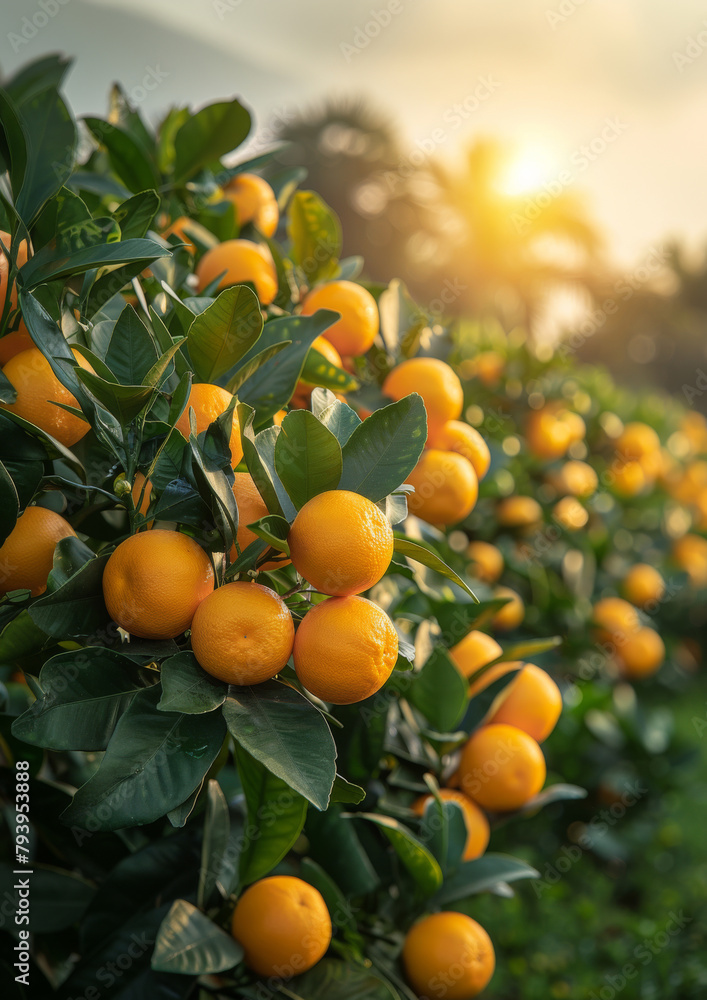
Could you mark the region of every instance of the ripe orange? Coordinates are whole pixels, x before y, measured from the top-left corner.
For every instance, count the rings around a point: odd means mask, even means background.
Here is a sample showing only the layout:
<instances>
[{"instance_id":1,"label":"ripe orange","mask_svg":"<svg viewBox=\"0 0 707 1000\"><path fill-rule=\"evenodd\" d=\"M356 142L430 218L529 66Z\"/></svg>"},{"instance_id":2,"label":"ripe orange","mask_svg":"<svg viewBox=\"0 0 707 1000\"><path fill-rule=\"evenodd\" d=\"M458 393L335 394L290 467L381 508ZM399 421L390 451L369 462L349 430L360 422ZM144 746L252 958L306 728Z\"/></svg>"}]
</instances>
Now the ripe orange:
<instances>
[{"instance_id":1,"label":"ripe orange","mask_svg":"<svg viewBox=\"0 0 707 1000\"><path fill-rule=\"evenodd\" d=\"M299 681L316 697L334 704L351 704L365 699L376 693L388 679L396 663L398 651L398 638L390 618L376 605L361 596L326 599L307 613L297 629L294 646L294 663Z\"/></svg>"},{"instance_id":2,"label":"ripe orange","mask_svg":"<svg viewBox=\"0 0 707 1000\"><path fill-rule=\"evenodd\" d=\"M191 388L187 405L174 427L188 440L190 433L189 408L194 409L196 421L197 434L201 433L222 414L228 409L233 397L228 391L216 385L208 383L194 383ZM239 424L237 414L234 409L232 427L229 442L233 468L238 465L243 455Z\"/></svg>"},{"instance_id":3,"label":"ripe orange","mask_svg":"<svg viewBox=\"0 0 707 1000\"><path fill-rule=\"evenodd\" d=\"M559 492L579 497L588 497L596 491L598 484L598 478L594 469L584 461L572 460L564 464L557 475L553 477L553 482Z\"/></svg>"},{"instance_id":4,"label":"ripe orange","mask_svg":"<svg viewBox=\"0 0 707 1000\"><path fill-rule=\"evenodd\" d=\"M661 449L660 439L655 430L645 423L636 421L627 424L616 442L617 450L626 458L640 460L653 455Z\"/></svg>"},{"instance_id":5,"label":"ripe orange","mask_svg":"<svg viewBox=\"0 0 707 1000\"><path fill-rule=\"evenodd\" d=\"M437 358L419 357L404 361L390 372L383 383L383 394L394 400L398 400L411 393L419 393L423 400L427 414L428 434L436 433L446 421L458 419L462 412L464 397L461 382L451 367Z\"/></svg>"},{"instance_id":6,"label":"ripe orange","mask_svg":"<svg viewBox=\"0 0 707 1000\"><path fill-rule=\"evenodd\" d=\"M303 316L311 315L319 309L327 309L341 313L341 318L323 332L323 336L332 343L341 356L359 356L365 353L372 345L379 331L379 316L377 304L372 295L359 284L344 280L338 280L317 286L306 295L301 310Z\"/></svg>"},{"instance_id":7,"label":"ripe orange","mask_svg":"<svg viewBox=\"0 0 707 1000\"><path fill-rule=\"evenodd\" d=\"M133 503L140 514L146 515L149 507L150 500L152 489L152 485L151 481L147 481L143 473L138 470L135 475L131 492ZM150 522L146 527L151 527L152 522ZM142 502L139 501L142 494Z\"/></svg>"},{"instance_id":8,"label":"ripe orange","mask_svg":"<svg viewBox=\"0 0 707 1000\"><path fill-rule=\"evenodd\" d=\"M18 329L6 334L0 338L0 366L4 366L12 357L21 352L29 349L35 346L28 331L21 320Z\"/></svg>"},{"instance_id":9,"label":"ripe orange","mask_svg":"<svg viewBox=\"0 0 707 1000\"><path fill-rule=\"evenodd\" d=\"M443 424L428 436L427 446L444 451L451 451L460 454L470 462L479 480L483 479L488 471L491 458L488 446L478 430L461 421L451 420Z\"/></svg>"},{"instance_id":10,"label":"ripe orange","mask_svg":"<svg viewBox=\"0 0 707 1000\"><path fill-rule=\"evenodd\" d=\"M162 236L166 239L173 235L186 245L187 249L194 255L198 248L190 237L190 233L195 233L198 235L203 228L193 220L186 216L179 216L162 232Z\"/></svg>"},{"instance_id":11,"label":"ripe orange","mask_svg":"<svg viewBox=\"0 0 707 1000\"><path fill-rule=\"evenodd\" d=\"M533 498L528 496L514 495L505 498L498 503L496 514L499 524L505 527L533 527L541 522L543 515L541 505Z\"/></svg>"},{"instance_id":12,"label":"ripe orange","mask_svg":"<svg viewBox=\"0 0 707 1000\"><path fill-rule=\"evenodd\" d=\"M295 633L292 617L284 601L272 590L255 582L233 582L220 587L209 594L199 605L194 615L191 627L192 648L201 667L212 675L230 684L243 685L259 684L275 676L285 665L291 655Z\"/></svg>"},{"instance_id":13,"label":"ripe orange","mask_svg":"<svg viewBox=\"0 0 707 1000\"><path fill-rule=\"evenodd\" d=\"M495 351L490 350L481 352L473 358L462 363L462 369L465 377L471 378L476 376L486 387L493 387L498 383L505 369L505 361L502 355Z\"/></svg>"},{"instance_id":14,"label":"ripe orange","mask_svg":"<svg viewBox=\"0 0 707 1000\"><path fill-rule=\"evenodd\" d=\"M459 770L460 788L486 810L505 811L518 809L537 794L543 786L546 775L545 759L539 745L531 736L514 726L496 723L483 726L473 733L463 749Z\"/></svg>"},{"instance_id":15,"label":"ripe orange","mask_svg":"<svg viewBox=\"0 0 707 1000\"><path fill-rule=\"evenodd\" d=\"M687 573L690 583L693 587L700 588L707 586L707 540L695 534L687 534L674 543L672 555L678 567Z\"/></svg>"},{"instance_id":16,"label":"ripe orange","mask_svg":"<svg viewBox=\"0 0 707 1000\"><path fill-rule=\"evenodd\" d=\"M292 876L272 876L256 882L246 889L238 901L232 917L232 936L244 947L246 964L259 975L283 980L304 972L313 967L326 954L332 935L331 919L323 898L317 889L300 879Z\"/></svg>"},{"instance_id":17,"label":"ripe orange","mask_svg":"<svg viewBox=\"0 0 707 1000\"><path fill-rule=\"evenodd\" d=\"M469 678L479 669L494 660L502 654L502 650L499 644L489 634L476 630L472 630L459 642L450 649L450 655L464 677Z\"/></svg>"},{"instance_id":18,"label":"ripe orange","mask_svg":"<svg viewBox=\"0 0 707 1000\"><path fill-rule=\"evenodd\" d=\"M497 547L490 543L479 540L471 541L465 553L471 562L470 570L476 578L484 582L493 583L500 578L504 568L504 562L503 555Z\"/></svg>"},{"instance_id":19,"label":"ripe orange","mask_svg":"<svg viewBox=\"0 0 707 1000\"><path fill-rule=\"evenodd\" d=\"M34 597L46 591L47 579L53 565L54 550L57 542L63 538L76 535L70 524L60 515L49 509L37 506L28 506L19 517L12 531L0 548L0 596L12 590L29 589Z\"/></svg>"},{"instance_id":20,"label":"ripe orange","mask_svg":"<svg viewBox=\"0 0 707 1000\"><path fill-rule=\"evenodd\" d=\"M581 529L587 524L589 517L587 510L574 496L567 496L560 499L555 505L553 509L553 518L568 531L576 531Z\"/></svg>"},{"instance_id":21,"label":"ripe orange","mask_svg":"<svg viewBox=\"0 0 707 1000\"><path fill-rule=\"evenodd\" d=\"M502 630L511 630L519 626L525 617L525 606L523 601L519 595L511 589L506 587L497 587L494 592L494 597L511 599L504 605L493 615L492 623L495 628Z\"/></svg>"},{"instance_id":22,"label":"ripe orange","mask_svg":"<svg viewBox=\"0 0 707 1000\"><path fill-rule=\"evenodd\" d=\"M562 695L555 681L542 669L532 664L526 664L499 694L494 701L485 720L488 723L504 723L520 729L541 743L548 737L555 727L562 711Z\"/></svg>"},{"instance_id":23,"label":"ripe orange","mask_svg":"<svg viewBox=\"0 0 707 1000\"><path fill-rule=\"evenodd\" d=\"M610 484L616 493L623 497L633 497L644 491L650 483L650 479L647 475L643 465L634 460L614 462L610 469Z\"/></svg>"},{"instance_id":24,"label":"ripe orange","mask_svg":"<svg viewBox=\"0 0 707 1000\"><path fill-rule=\"evenodd\" d=\"M12 404L0 403L3 407L19 415L41 429L67 447L74 445L89 432L90 426L85 420L70 413L54 404L58 403L78 407L78 401L59 381L54 374L48 361L37 347L32 347L12 356L2 370L17 392L16 402ZM72 351L78 365L87 370L94 370L76 351Z\"/></svg>"},{"instance_id":25,"label":"ripe orange","mask_svg":"<svg viewBox=\"0 0 707 1000\"><path fill-rule=\"evenodd\" d=\"M461 913L443 911L423 918L415 924L406 936L402 952L402 960L408 982L420 997L447 1000L470 1000L484 989L492 977L495 967L495 955L492 943L485 929L469 916Z\"/></svg>"},{"instance_id":26,"label":"ripe orange","mask_svg":"<svg viewBox=\"0 0 707 1000\"><path fill-rule=\"evenodd\" d=\"M7 297L9 272L9 262L4 251L0 248L0 316L3 313ZM27 242L22 240L18 251L16 264L17 268L22 267L27 261L28 257ZM11 234L4 231L0 231L0 242L8 253L10 253L11 241ZM11 309L17 308L17 290L13 281L13 283L10 295Z\"/></svg>"},{"instance_id":27,"label":"ripe orange","mask_svg":"<svg viewBox=\"0 0 707 1000\"><path fill-rule=\"evenodd\" d=\"M439 789L439 795L442 800L454 802L461 808L467 830L467 838L463 854L463 860L468 861L480 857L486 849L490 836L490 829L488 821L485 815L474 802L462 793L448 788ZM431 794L417 798L410 808L417 816L423 816L428 803L434 798Z\"/></svg>"},{"instance_id":28,"label":"ripe orange","mask_svg":"<svg viewBox=\"0 0 707 1000\"><path fill-rule=\"evenodd\" d=\"M530 451L538 457L546 459L553 459L562 457L567 451L573 440L573 435L576 431L571 422L561 419L556 408L550 405L540 410L530 412L527 418L525 432Z\"/></svg>"},{"instance_id":29,"label":"ripe orange","mask_svg":"<svg viewBox=\"0 0 707 1000\"><path fill-rule=\"evenodd\" d=\"M206 252L197 264L196 271L199 292L203 290L222 274L216 290L221 290L231 285L249 282L254 285L261 305L268 306L276 296L278 286L276 269L271 254L267 248L248 240L232 239L223 242Z\"/></svg>"},{"instance_id":30,"label":"ripe orange","mask_svg":"<svg viewBox=\"0 0 707 1000\"><path fill-rule=\"evenodd\" d=\"M416 466L407 478L407 482L415 487L415 493L408 495L408 510L428 523L448 525L464 520L474 508L478 497L478 480L470 461L458 454L430 448L424 450Z\"/></svg>"},{"instance_id":31,"label":"ripe orange","mask_svg":"<svg viewBox=\"0 0 707 1000\"><path fill-rule=\"evenodd\" d=\"M641 608L651 602L661 600L665 592L665 582L662 576L653 566L643 563L639 563L632 566L624 578L622 588L626 599L636 606Z\"/></svg>"},{"instance_id":32,"label":"ripe orange","mask_svg":"<svg viewBox=\"0 0 707 1000\"><path fill-rule=\"evenodd\" d=\"M475 673L470 677L469 696L474 697L484 690L497 680L512 671L521 669L524 665L522 661L503 661L495 664L479 676Z\"/></svg>"},{"instance_id":33,"label":"ripe orange","mask_svg":"<svg viewBox=\"0 0 707 1000\"><path fill-rule=\"evenodd\" d=\"M252 222L261 233L269 238L275 234L279 219L279 212L276 198L270 185L259 175L244 172L235 175L224 188L224 195L235 205L239 227Z\"/></svg>"},{"instance_id":34,"label":"ripe orange","mask_svg":"<svg viewBox=\"0 0 707 1000\"><path fill-rule=\"evenodd\" d=\"M625 642L621 644L619 652L619 659L623 674L632 679L638 679L654 674L663 662L665 658L665 647L662 639L656 631L648 627L643 627L628 637Z\"/></svg>"},{"instance_id":35,"label":"ripe orange","mask_svg":"<svg viewBox=\"0 0 707 1000\"><path fill-rule=\"evenodd\" d=\"M393 553L394 540L392 528L382 511L371 501L359 494L344 490L332 490L318 495L306 503L298 513L289 532L288 541L292 562L299 574L321 593L336 596L347 596L363 592L379 581L389 566Z\"/></svg>"},{"instance_id":36,"label":"ripe orange","mask_svg":"<svg viewBox=\"0 0 707 1000\"><path fill-rule=\"evenodd\" d=\"M175 638L189 628L197 608L214 587L214 573L209 557L193 539L177 531L151 529L129 537L118 545L107 562L103 578L103 595L109 613L115 622L127 632L142 638L153 639Z\"/></svg>"},{"instance_id":37,"label":"ripe orange","mask_svg":"<svg viewBox=\"0 0 707 1000\"><path fill-rule=\"evenodd\" d=\"M615 637L624 637L637 631L640 627L640 619L633 605L618 597L609 597L599 600L593 607L593 619L603 635L608 638Z\"/></svg>"},{"instance_id":38,"label":"ripe orange","mask_svg":"<svg viewBox=\"0 0 707 1000\"><path fill-rule=\"evenodd\" d=\"M247 526L264 517L269 513L266 505L260 494L254 481L249 473L235 473L234 483L232 488L236 501L239 515L237 537L238 546L242 553L258 536ZM272 559L258 568L264 570L276 569L287 565L291 562L282 553L282 558ZM231 549L230 558L231 562L235 561L238 554L235 544Z\"/></svg>"}]
</instances>

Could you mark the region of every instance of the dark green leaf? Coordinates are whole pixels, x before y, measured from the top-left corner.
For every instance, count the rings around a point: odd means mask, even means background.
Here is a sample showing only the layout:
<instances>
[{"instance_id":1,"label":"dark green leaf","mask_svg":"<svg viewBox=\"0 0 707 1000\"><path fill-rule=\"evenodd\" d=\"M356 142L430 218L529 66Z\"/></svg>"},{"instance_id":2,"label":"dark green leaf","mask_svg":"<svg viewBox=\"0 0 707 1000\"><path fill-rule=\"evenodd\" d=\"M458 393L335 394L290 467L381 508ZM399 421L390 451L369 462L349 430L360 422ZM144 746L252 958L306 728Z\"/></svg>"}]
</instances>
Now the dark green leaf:
<instances>
[{"instance_id":1,"label":"dark green leaf","mask_svg":"<svg viewBox=\"0 0 707 1000\"><path fill-rule=\"evenodd\" d=\"M451 732L463 717L468 701L468 682L461 674L444 647L436 646L420 671L414 677L407 694L408 699L425 717L433 728L440 732Z\"/></svg>"},{"instance_id":2,"label":"dark green leaf","mask_svg":"<svg viewBox=\"0 0 707 1000\"><path fill-rule=\"evenodd\" d=\"M524 862L504 854L487 853L480 858L463 863L454 875L448 878L433 898L435 904L443 907L488 889L500 882L510 882L522 879L539 877L539 872Z\"/></svg>"},{"instance_id":3,"label":"dark green leaf","mask_svg":"<svg viewBox=\"0 0 707 1000\"><path fill-rule=\"evenodd\" d=\"M367 968L333 959L325 958L305 974L297 977L291 981L291 997L296 997L300 1000L400 1000L399 995L395 988L378 974Z\"/></svg>"},{"instance_id":4,"label":"dark green leaf","mask_svg":"<svg viewBox=\"0 0 707 1000\"><path fill-rule=\"evenodd\" d=\"M275 447L275 468L279 477L295 507L299 509L311 499L321 493L336 489L341 477L342 465L342 449L333 433L324 426L312 413L305 410L296 410L287 414L282 423Z\"/></svg>"},{"instance_id":5,"label":"dark green leaf","mask_svg":"<svg viewBox=\"0 0 707 1000\"><path fill-rule=\"evenodd\" d=\"M236 395L242 384L246 382L249 378L257 372L259 368L286 348L290 346L290 341L281 341L283 342L273 344L251 357L249 361L239 367L229 380L226 386L226 390Z\"/></svg>"},{"instance_id":6,"label":"dark green leaf","mask_svg":"<svg viewBox=\"0 0 707 1000\"><path fill-rule=\"evenodd\" d=\"M157 706L161 711L180 712L190 714L200 714L213 711L221 706L226 699L227 687L202 669L192 652L184 650L164 661L161 668L161 676L162 696Z\"/></svg>"},{"instance_id":7,"label":"dark green leaf","mask_svg":"<svg viewBox=\"0 0 707 1000\"><path fill-rule=\"evenodd\" d=\"M478 600L473 592L462 578L443 561L433 548L420 541L413 541L402 535L396 533L394 543L395 552L400 554L411 560L422 564L451 580L469 594L474 601Z\"/></svg>"},{"instance_id":8,"label":"dark green leaf","mask_svg":"<svg viewBox=\"0 0 707 1000\"><path fill-rule=\"evenodd\" d=\"M76 141L76 127L69 111L57 91L50 89L35 92L22 101L19 113L25 132L27 147L27 159L22 186L16 201L16 210L28 227L47 200L61 188L73 171Z\"/></svg>"},{"instance_id":9,"label":"dark green leaf","mask_svg":"<svg viewBox=\"0 0 707 1000\"><path fill-rule=\"evenodd\" d=\"M159 209L160 203L159 195L153 190L144 190L123 202L112 214L121 227L121 239L145 238Z\"/></svg>"},{"instance_id":10,"label":"dark green leaf","mask_svg":"<svg viewBox=\"0 0 707 1000\"><path fill-rule=\"evenodd\" d=\"M188 333L188 348L197 380L211 383L234 367L253 346L260 336L263 328L263 319L257 297L251 289L244 285L235 285L223 290L207 308L194 318Z\"/></svg>"},{"instance_id":11,"label":"dark green leaf","mask_svg":"<svg viewBox=\"0 0 707 1000\"><path fill-rule=\"evenodd\" d=\"M358 381L347 371L333 364L322 354L316 348L312 347L307 354L302 372L301 380L310 385L328 388L333 391L343 393L355 390L359 385Z\"/></svg>"},{"instance_id":12,"label":"dark green leaf","mask_svg":"<svg viewBox=\"0 0 707 1000\"><path fill-rule=\"evenodd\" d=\"M198 900L200 908L208 906L210 898L221 876L225 855L228 847L230 832L230 824L228 807L224 794L216 780L210 778L206 793L206 812L199 877Z\"/></svg>"},{"instance_id":13,"label":"dark green leaf","mask_svg":"<svg viewBox=\"0 0 707 1000\"><path fill-rule=\"evenodd\" d=\"M399 858L414 880L423 894L431 895L441 886L443 878L441 869L438 862L426 847L400 822L392 818L381 814L363 813L355 813L351 818L368 821L379 827L390 842Z\"/></svg>"},{"instance_id":14,"label":"dark green leaf","mask_svg":"<svg viewBox=\"0 0 707 1000\"><path fill-rule=\"evenodd\" d=\"M97 633L105 634L110 622L103 599L102 588L102 577L108 555L96 557L87 563L59 589L35 602L29 610L33 622L47 634L59 639L91 637Z\"/></svg>"},{"instance_id":15,"label":"dark green leaf","mask_svg":"<svg viewBox=\"0 0 707 1000\"><path fill-rule=\"evenodd\" d=\"M151 963L153 970L190 975L205 975L218 973L234 967L242 961L244 951L239 944L190 903L184 900L177 900L172 905L159 930Z\"/></svg>"},{"instance_id":16,"label":"dark green leaf","mask_svg":"<svg viewBox=\"0 0 707 1000\"><path fill-rule=\"evenodd\" d=\"M190 178L203 167L215 162L222 156L238 147L247 138L251 125L250 113L235 98L233 101L216 103L207 106L186 119L174 136L174 183L181 183Z\"/></svg>"},{"instance_id":17,"label":"dark green leaf","mask_svg":"<svg viewBox=\"0 0 707 1000\"><path fill-rule=\"evenodd\" d=\"M19 512L19 499L17 491L12 479L5 465L0 462L0 545L2 545L15 526Z\"/></svg>"},{"instance_id":18,"label":"dark green leaf","mask_svg":"<svg viewBox=\"0 0 707 1000\"><path fill-rule=\"evenodd\" d=\"M141 386L146 375L158 360L158 351L154 340L134 308L127 306L121 313L115 324L104 359L105 363L114 375L115 380L125 386Z\"/></svg>"},{"instance_id":19,"label":"dark green leaf","mask_svg":"<svg viewBox=\"0 0 707 1000\"><path fill-rule=\"evenodd\" d=\"M19 271L19 277L25 289L31 289L40 284L76 275L95 268L133 262L137 262L141 270L154 260L171 256L171 251L163 248L153 241L146 239L128 239L123 241L87 247L69 256L57 256L54 260L36 265L35 258L31 258ZM117 293L123 285L119 285L111 294ZM113 272L110 277L115 277Z\"/></svg>"},{"instance_id":20,"label":"dark green leaf","mask_svg":"<svg viewBox=\"0 0 707 1000\"><path fill-rule=\"evenodd\" d=\"M290 526L286 519L277 514L270 514L247 526L252 531L271 546L289 556L289 546L287 542Z\"/></svg>"},{"instance_id":21,"label":"dark green leaf","mask_svg":"<svg viewBox=\"0 0 707 1000\"><path fill-rule=\"evenodd\" d=\"M142 192L149 189L159 189L160 179L147 151L140 140L122 128L95 117L86 117L84 121L98 143L106 149L112 170L126 187L132 192Z\"/></svg>"},{"instance_id":22,"label":"dark green leaf","mask_svg":"<svg viewBox=\"0 0 707 1000\"><path fill-rule=\"evenodd\" d=\"M316 388L312 392L311 402L312 412L335 436L343 448L355 430L362 422L359 416L351 407L337 399L332 393L324 389Z\"/></svg>"}]
</instances>

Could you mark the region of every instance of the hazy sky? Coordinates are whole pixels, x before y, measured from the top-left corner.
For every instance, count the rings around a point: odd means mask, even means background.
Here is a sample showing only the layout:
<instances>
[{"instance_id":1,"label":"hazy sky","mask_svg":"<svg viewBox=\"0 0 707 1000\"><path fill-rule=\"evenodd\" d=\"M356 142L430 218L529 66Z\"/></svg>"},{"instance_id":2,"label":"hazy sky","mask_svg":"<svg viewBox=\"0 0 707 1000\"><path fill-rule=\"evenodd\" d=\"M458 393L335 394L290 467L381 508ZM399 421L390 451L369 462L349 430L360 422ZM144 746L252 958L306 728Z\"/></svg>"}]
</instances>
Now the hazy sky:
<instances>
[{"instance_id":1,"label":"hazy sky","mask_svg":"<svg viewBox=\"0 0 707 1000\"><path fill-rule=\"evenodd\" d=\"M707 241L707 8L702 0L501 0L365 0L31 0L2 0L0 64L5 72L48 51L60 50L78 57L66 90L77 112L102 112L109 83L118 78L153 119L174 101L195 105L235 94L243 96L265 128L275 118L309 106L325 95L366 94L398 121L405 145L413 152L420 144L450 157L473 136L493 134L516 142L533 156L536 178L565 183L586 192L591 208L608 235L616 259L636 262L669 236L682 236L695 246Z\"/></svg>"}]
</instances>

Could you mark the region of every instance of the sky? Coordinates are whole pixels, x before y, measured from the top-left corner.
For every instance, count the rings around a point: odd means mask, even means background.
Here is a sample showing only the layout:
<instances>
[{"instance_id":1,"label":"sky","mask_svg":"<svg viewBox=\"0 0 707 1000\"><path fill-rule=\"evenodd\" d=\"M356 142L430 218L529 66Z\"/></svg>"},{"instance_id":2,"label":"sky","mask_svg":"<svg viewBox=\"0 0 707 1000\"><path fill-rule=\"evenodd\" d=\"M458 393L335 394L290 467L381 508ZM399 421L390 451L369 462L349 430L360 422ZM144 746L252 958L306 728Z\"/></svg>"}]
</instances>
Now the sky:
<instances>
[{"instance_id":1,"label":"sky","mask_svg":"<svg viewBox=\"0 0 707 1000\"><path fill-rule=\"evenodd\" d=\"M65 89L76 113L104 113L109 85L117 79L152 121L174 102L196 106L238 94L251 106L266 137L276 121L304 111L329 96L364 95L397 122L404 151L430 150L452 161L474 137L493 135L518 147L516 170L506 181L519 192L527 185L567 186L582 193L605 235L613 260L623 265L637 264L668 239L679 238L695 249L707 244L707 127L707 8L702 0L364 0L15 0L2 0L0 64L3 74L47 52L60 51L77 58Z\"/></svg>"}]
</instances>

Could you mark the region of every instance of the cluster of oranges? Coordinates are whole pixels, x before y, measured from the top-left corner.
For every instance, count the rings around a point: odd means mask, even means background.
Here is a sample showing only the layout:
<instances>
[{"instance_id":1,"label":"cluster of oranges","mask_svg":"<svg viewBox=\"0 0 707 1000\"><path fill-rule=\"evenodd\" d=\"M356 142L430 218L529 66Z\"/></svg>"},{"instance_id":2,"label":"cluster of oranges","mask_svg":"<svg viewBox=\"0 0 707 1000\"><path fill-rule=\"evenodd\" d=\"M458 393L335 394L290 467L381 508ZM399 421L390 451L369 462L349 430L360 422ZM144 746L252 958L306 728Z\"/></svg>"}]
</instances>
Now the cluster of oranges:
<instances>
[{"instance_id":1,"label":"cluster of oranges","mask_svg":"<svg viewBox=\"0 0 707 1000\"><path fill-rule=\"evenodd\" d=\"M457 523L467 517L476 504L480 480L486 475L490 464L490 453L485 441L478 431L459 419L463 411L464 397L461 382L450 366L437 358L419 357L403 361L388 374L383 384L383 393L392 400L398 400L415 391L422 397L427 415L428 433L425 451L408 479L416 491L409 498L409 510L428 523L446 525Z\"/></svg>"}]
</instances>

